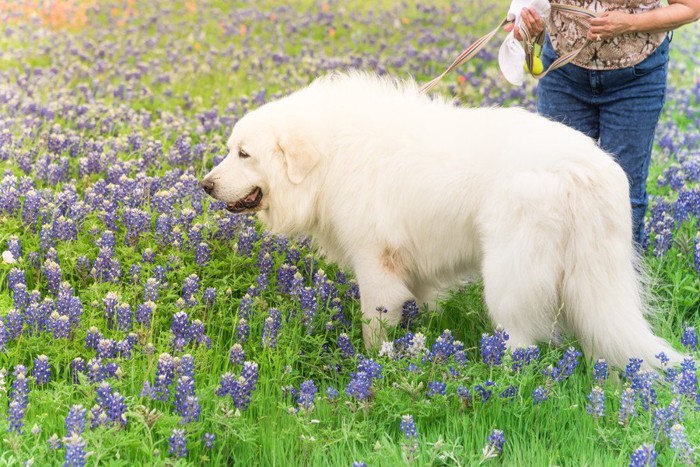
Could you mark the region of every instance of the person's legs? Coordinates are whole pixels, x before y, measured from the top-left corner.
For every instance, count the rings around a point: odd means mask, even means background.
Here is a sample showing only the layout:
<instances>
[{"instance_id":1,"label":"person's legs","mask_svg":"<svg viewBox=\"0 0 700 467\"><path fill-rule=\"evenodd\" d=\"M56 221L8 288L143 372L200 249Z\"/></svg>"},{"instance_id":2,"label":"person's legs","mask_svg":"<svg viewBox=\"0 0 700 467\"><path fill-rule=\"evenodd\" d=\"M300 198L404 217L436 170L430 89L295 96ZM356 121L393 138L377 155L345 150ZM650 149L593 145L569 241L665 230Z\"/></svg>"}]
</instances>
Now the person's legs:
<instances>
[{"instance_id":1,"label":"person's legs","mask_svg":"<svg viewBox=\"0 0 700 467\"><path fill-rule=\"evenodd\" d=\"M638 65L623 69L600 72L600 146L615 157L629 178L634 240L638 246L642 244L644 228L644 218L648 203L646 185L655 131L664 104L666 85L668 54L668 42L666 41L649 57Z\"/></svg>"}]
</instances>

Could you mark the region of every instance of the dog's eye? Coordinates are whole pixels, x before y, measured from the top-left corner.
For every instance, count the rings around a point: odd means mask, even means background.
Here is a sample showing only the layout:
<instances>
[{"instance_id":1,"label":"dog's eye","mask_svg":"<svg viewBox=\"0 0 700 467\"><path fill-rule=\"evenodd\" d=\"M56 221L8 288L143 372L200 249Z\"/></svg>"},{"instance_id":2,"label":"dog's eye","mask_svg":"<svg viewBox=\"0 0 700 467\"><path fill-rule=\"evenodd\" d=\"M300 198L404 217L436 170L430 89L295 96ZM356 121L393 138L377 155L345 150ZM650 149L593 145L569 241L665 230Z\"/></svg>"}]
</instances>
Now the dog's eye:
<instances>
[{"instance_id":1,"label":"dog's eye","mask_svg":"<svg viewBox=\"0 0 700 467\"><path fill-rule=\"evenodd\" d=\"M239 158L244 159L249 158L250 156L247 152L242 149L239 149L239 154L238 152Z\"/></svg>"}]
</instances>

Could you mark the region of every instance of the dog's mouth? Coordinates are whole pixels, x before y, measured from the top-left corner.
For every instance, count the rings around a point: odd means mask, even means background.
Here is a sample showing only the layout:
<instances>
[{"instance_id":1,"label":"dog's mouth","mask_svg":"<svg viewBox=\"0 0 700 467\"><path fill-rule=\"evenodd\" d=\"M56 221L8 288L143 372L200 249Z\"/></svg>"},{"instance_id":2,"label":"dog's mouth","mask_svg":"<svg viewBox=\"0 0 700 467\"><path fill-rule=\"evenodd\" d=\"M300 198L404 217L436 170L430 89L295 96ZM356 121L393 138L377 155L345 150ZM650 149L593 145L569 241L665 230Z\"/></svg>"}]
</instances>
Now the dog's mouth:
<instances>
[{"instance_id":1,"label":"dog's mouth","mask_svg":"<svg viewBox=\"0 0 700 467\"><path fill-rule=\"evenodd\" d=\"M241 213L247 211L253 210L259 206L261 201L263 197L263 193L260 187L255 187L252 191L243 198L239 200L234 203L226 203L226 208L229 212L236 213Z\"/></svg>"}]
</instances>

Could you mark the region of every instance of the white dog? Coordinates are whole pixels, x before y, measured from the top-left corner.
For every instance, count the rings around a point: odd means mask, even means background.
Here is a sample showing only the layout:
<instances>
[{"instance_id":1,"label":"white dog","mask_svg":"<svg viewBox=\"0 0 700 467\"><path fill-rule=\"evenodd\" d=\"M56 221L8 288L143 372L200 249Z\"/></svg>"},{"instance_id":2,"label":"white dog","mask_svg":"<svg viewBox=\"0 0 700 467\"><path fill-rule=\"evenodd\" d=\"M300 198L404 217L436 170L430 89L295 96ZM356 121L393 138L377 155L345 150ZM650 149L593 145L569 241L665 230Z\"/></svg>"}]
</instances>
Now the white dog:
<instances>
[{"instance_id":1,"label":"white dog","mask_svg":"<svg viewBox=\"0 0 700 467\"><path fill-rule=\"evenodd\" d=\"M360 286L364 343L377 346L383 336L380 319L392 325L400 321L402 304L413 296L420 303L434 304L437 294L477 274L483 278L485 300L493 323L502 325L509 334L511 348L550 339L554 331L573 333L590 358L602 357L620 368L636 356L653 366L660 351L676 362L682 358L668 343L653 335L644 317L644 299L635 265L627 178L616 162L583 134L519 108L459 108L443 100L419 94L415 83L400 83L356 72L320 78L308 87L248 113L235 126L228 142L230 153L202 182L204 189L234 212L254 212L270 231L287 235L310 235L330 258L353 271ZM378 305L389 310L380 315Z\"/></svg>"}]
</instances>

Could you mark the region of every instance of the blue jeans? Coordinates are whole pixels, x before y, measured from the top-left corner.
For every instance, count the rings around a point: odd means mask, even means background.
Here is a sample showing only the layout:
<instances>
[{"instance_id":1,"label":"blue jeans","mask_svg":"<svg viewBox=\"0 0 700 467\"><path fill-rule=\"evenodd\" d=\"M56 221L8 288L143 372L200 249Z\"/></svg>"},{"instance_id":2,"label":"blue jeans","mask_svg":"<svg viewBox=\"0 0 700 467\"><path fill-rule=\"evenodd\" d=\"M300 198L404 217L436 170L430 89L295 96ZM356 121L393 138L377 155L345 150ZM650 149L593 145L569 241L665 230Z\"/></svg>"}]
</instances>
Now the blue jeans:
<instances>
[{"instance_id":1,"label":"blue jeans","mask_svg":"<svg viewBox=\"0 0 700 467\"><path fill-rule=\"evenodd\" d=\"M570 63L550 73L540 80L537 88L538 112L549 118L563 123L584 133L598 142L600 147L614 156L628 176L632 211L633 236L637 245L642 245L644 230L644 218L648 203L646 184L656 126L665 101L670 39L667 37L651 55L635 66L612 70L590 70ZM557 57L548 38L544 45L541 58L546 69Z\"/></svg>"}]
</instances>

